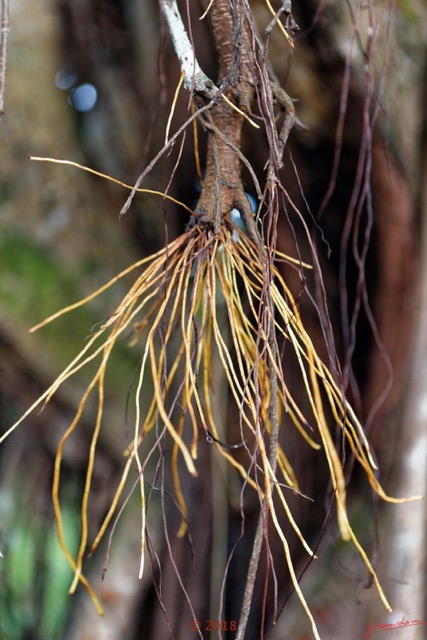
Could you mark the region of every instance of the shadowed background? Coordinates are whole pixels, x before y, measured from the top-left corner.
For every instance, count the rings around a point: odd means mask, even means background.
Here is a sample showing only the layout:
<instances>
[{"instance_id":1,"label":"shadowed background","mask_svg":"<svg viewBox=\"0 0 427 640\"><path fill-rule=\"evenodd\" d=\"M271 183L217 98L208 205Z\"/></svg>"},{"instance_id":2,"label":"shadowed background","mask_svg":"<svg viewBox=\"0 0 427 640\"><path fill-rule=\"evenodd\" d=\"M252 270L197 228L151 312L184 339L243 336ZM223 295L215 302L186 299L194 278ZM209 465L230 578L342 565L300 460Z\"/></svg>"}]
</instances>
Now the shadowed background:
<instances>
[{"instance_id":1,"label":"shadowed background","mask_svg":"<svg viewBox=\"0 0 427 640\"><path fill-rule=\"evenodd\" d=\"M5 113L0 128L0 417L3 431L38 397L79 349L95 325L106 318L124 290L124 284L86 308L30 336L26 330L56 310L91 292L128 264L158 248L183 229L188 219L184 211L155 196L138 196L120 222L117 216L127 195L123 189L72 168L29 161L29 155L71 159L131 184L163 144L165 125L180 72L156 2L97 0L18 1L12 2ZM426 10L423 2L399 2L393 12L385 1L374 10L381 32L370 51L369 13L337 2L319 3L313 0L294 10L301 29L294 56L289 54L279 33L273 31L269 49L275 72L296 102L298 116L309 130L292 132L282 177L286 188L303 213L318 246L339 353L348 379L348 394L366 426L380 465L382 483L391 495L425 493L426 348L421 331L426 320L424 239L426 150L425 122ZM137 579L139 513L137 499L126 510L115 535L106 580L100 581L105 545L88 561L86 570L106 606L106 618L98 619L84 591L67 598L71 575L56 543L50 494L54 450L74 411L84 381L78 378L65 386L42 413L33 415L0 449L0 579L1 583L0 636L10 640L169 637L169 630L156 598L148 563L142 582ZM396 612L386 616L357 556L340 541L333 516L323 525L328 506L328 480L323 467L290 430L285 438L304 492L315 499L317 508L294 499L293 508L310 544L319 544L319 561L310 565L301 582L325 638L360 639L369 623L393 622L402 617L426 620L424 512L421 505L379 506L372 498L364 480L356 476L350 499L352 524L371 556ZM207 446L198 485L185 487L193 505L189 523L195 552L193 573L188 545L174 537L179 514L171 506L169 516L172 552L194 606L202 619L216 619L224 561L241 532L240 506L211 477L223 472ZM110 502L128 437L126 401L139 356L124 344L109 374L107 419L98 449L90 530L94 533ZM192 638L191 613L178 585L164 537L160 504L153 498L148 522L163 576L162 600L176 638ZM62 502L69 546L78 545L79 504L92 425L89 413L81 439L65 451ZM224 619L237 620L257 513L257 501L248 505L245 534L232 561L225 591ZM189 134L171 185L171 193L191 207L197 197L195 163ZM206 23L198 21L202 3L191 3L193 35L198 59L206 73L215 79L215 55ZM305 618L293 595L270 638L310 638ZM175 169L179 145L155 167L143 186L164 191ZM243 151L261 177L267 151L266 144L247 129ZM278 245L286 252L292 245L290 210L280 217ZM256 590L250 638L258 639L263 583ZM321 349L322 339L312 308L301 301L306 324ZM262 32L271 19L263 1L251 3ZM284 568L275 567L280 580L279 609L290 592ZM173 123L176 129L185 118L188 96L182 91ZM375 117L367 153L364 116ZM422 639L424 627L413 627L404 638ZM369 248L363 265L353 255L362 252L369 234ZM304 251L304 239L296 220L291 222ZM308 559L301 555L296 564L301 573ZM341 88L348 82L345 104ZM375 87L367 102L370 81Z\"/></svg>"}]
</instances>

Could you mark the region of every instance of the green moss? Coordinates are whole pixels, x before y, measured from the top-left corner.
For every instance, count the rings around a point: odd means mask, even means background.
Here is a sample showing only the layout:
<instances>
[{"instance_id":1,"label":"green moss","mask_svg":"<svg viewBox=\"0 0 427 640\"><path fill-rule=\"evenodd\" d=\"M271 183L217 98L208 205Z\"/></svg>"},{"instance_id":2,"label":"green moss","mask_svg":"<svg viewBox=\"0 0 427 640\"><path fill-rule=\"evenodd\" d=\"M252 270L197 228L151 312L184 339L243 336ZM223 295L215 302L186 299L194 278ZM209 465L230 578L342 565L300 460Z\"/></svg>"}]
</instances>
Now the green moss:
<instances>
[{"instance_id":1,"label":"green moss","mask_svg":"<svg viewBox=\"0 0 427 640\"><path fill-rule=\"evenodd\" d=\"M53 313L79 300L88 293L83 287L85 280L92 277L95 265L82 264L81 268L73 273L68 273L50 254L27 237L17 233L7 233L0 237L0 298L1 314L10 322L17 322L21 330L24 331ZM111 295L106 292L100 300L67 314L38 331L34 336L34 341L37 357L45 359L44 369L54 368L56 372L74 358L83 347L88 336L112 311ZM125 345L118 344L114 358L114 366L109 367L109 379L114 389L123 383L127 385L131 379L137 360L137 355Z\"/></svg>"},{"instance_id":2,"label":"green moss","mask_svg":"<svg viewBox=\"0 0 427 640\"><path fill-rule=\"evenodd\" d=\"M9 181L1 180L0 181L0 202L4 202L10 199L12 192L12 190L11 185Z\"/></svg>"},{"instance_id":3,"label":"green moss","mask_svg":"<svg viewBox=\"0 0 427 640\"><path fill-rule=\"evenodd\" d=\"M57 264L42 249L20 234L9 233L3 235L0 239L0 267L2 276L0 282L0 297L8 312L21 317L35 318L39 314L48 314L66 304L70 304L70 296L75 295L77 291L76 278L63 274Z\"/></svg>"}]
</instances>

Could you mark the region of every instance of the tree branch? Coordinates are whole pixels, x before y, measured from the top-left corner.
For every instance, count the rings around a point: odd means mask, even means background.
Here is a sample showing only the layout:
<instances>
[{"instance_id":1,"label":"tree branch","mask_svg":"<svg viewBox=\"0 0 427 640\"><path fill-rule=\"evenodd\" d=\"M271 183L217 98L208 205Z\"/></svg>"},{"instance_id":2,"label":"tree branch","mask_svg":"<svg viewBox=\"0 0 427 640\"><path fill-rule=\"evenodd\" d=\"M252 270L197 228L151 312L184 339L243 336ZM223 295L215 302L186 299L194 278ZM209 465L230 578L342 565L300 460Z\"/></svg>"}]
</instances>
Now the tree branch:
<instances>
[{"instance_id":1,"label":"tree branch","mask_svg":"<svg viewBox=\"0 0 427 640\"><path fill-rule=\"evenodd\" d=\"M177 56L181 65L181 69L184 74L184 87L201 94L210 99L214 96L215 85L202 70L198 62L192 45L189 39L177 5L176 0L160 0L160 5L164 14Z\"/></svg>"}]
</instances>

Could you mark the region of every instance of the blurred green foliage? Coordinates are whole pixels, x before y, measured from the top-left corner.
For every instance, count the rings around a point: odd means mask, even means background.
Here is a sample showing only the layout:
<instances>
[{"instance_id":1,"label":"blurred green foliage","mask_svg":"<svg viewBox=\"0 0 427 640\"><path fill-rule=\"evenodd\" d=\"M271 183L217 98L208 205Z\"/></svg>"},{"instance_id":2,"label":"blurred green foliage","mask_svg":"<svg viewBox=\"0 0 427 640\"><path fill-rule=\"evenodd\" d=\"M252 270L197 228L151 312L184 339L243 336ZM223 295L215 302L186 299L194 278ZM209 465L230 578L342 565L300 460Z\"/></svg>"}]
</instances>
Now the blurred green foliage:
<instances>
[{"instance_id":1,"label":"blurred green foliage","mask_svg":"<svg viewBox=\"0 0 427 640\"><path fill-rule=\"evenodd\" d=\"M18 232L8 232L0 235L0 298L3 314L6 310L8 316L28 328L64 307L74 303L89 293L82 286L90 280L91 273L98 268L94 261L82 263L77 271L70 273L44 249L28 237ZM35 337L45 357L54 368L63 367L83 348L85 339L113 310L114 291L103 294L102 301L99 299L64 316L38 331ZM137 355L122 343L114 359L114 366L110 367L108 378L117 390L123 383L130 383L133 371L138 361Z\"/></svg>"},{"instance_id":2,"label":"blurred green foliage","mask_svg":"<svg viewBox=\"0 0 427 640\"><path fill-rule=\"evenodd\" d=\"M29 506L24 507L15 500L7 518L7 529L2 550L4 555L0 563L0 586L2 597L0 620L0 636L2 640L21 640L28 637L35 639L59 639L62 635L69 612L69 602L67 594L72 578L72 572L58 545L53 519L42 518L30 512ZM69 500L63 511L63 521L66 538L70 547L74 551L78 544L79 514L72 506L73 501ZM6 499L3 492L2 503Z\"/></svg>"}]
</instances>

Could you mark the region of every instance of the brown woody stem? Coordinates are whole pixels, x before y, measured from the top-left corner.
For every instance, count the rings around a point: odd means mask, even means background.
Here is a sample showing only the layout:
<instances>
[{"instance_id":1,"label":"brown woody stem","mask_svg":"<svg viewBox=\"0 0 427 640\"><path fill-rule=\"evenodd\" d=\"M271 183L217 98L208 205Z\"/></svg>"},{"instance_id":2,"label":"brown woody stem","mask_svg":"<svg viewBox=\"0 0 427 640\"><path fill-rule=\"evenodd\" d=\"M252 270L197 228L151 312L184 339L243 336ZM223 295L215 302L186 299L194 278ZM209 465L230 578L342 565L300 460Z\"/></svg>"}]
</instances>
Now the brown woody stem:
<instances>
[{"instance_id":1,"label":"brown woody stem","mask_svg":"<svg viewBox=\"0 0 427 640\"><path fill-rule=\"evenodd\" d=\"M217 231L223 220L227 219L232 209L237 208L244 218L251 216L250 207L244 193L240 172L240 161L235 149L240 149L244 117L223 100L219 100L217 104L210 109L208 121L204 123L208 131L208 140L206 166L202 192L195 212L201 222L207 224ZM215 0L210 13L213 34L217 52L219 68L218 84L222 87L224 94L244 112L249 111L253 98L254 90L249 57L248 34L242 20L232 8L229 0Z\"/></svg>"}]
</instances>

